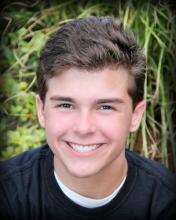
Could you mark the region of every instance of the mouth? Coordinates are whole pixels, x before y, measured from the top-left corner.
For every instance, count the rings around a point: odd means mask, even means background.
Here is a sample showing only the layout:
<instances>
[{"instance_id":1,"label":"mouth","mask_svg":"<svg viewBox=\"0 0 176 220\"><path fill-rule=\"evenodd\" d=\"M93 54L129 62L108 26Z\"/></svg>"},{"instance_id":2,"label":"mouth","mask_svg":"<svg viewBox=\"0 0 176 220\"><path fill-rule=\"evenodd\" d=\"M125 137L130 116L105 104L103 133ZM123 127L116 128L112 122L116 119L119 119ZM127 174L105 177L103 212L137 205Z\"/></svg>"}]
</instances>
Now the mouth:
<instances>
[{"instance_id":1,"label":"mouth","mask_svg":"<svg viewBox=\"0 0 176 220\"><path fill-rule=\"evenodd\" d=\"M83 145L77 144L70 142L66 142L68 145L70 147L77 152L89 152L94 151L99 148L102 144L97 144Z\"/></svg>"}]
</instances>

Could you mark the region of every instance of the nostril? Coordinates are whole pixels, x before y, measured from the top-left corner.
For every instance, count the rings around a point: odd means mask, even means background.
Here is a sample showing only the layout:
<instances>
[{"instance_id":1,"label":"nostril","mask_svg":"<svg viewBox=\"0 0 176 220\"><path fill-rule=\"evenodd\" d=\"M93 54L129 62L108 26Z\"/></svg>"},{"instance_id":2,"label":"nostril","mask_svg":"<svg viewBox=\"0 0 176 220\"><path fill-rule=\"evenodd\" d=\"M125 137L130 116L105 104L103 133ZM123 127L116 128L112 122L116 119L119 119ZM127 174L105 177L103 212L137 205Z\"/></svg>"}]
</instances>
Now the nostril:
<instances>
[{"instance_id":1,"label":"nostril","mask_svg":"<svg viewBox=\"0 0 176 220\"><path fill-rule=\"evenodd\" d=\"M93 133L96 131L95 121L92 114L89 110L82 110L84 111L80 111L79 114L78 119L74 124L73 128L74 132L76 132L82 135L85 135Z\"/></svg>"},{"instance_id":2,"label":"nostril","mask_svg":"<svg viewBox=\"0 0 176 220\"><path fill-rule=\"evenodd\" d=\"M73 128L74 132L76 132L82 134L88 134L93 133L97 130L96 129L94 124L87 121L80 121L76 123Z\"/></svg>"},{"instance_id":3,"label":"nostril","mask_svg":"<svg viewBox=\"0 0 176 220\"><path fill-rule=\"evenodd\" d=\"M96 129L95 130L95 126L91 125L83 125L79 124L78 126L78 124L73 127L74 132L76 132L80 134L87 134L94 133Z\"/></svg>"}]
</instances>

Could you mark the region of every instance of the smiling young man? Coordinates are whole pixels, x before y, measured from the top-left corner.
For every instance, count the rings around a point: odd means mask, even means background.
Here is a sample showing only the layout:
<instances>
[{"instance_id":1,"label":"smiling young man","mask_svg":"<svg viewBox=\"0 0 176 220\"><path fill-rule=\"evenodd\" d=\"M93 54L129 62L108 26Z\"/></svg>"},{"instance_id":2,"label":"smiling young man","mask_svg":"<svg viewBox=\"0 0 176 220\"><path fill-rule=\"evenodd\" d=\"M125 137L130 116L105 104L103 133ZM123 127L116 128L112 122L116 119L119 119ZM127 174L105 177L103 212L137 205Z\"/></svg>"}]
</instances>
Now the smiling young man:
<instances>
[{"instance_id":1,"label":"smiling young man","mask_svg":"<svg viewBox=\"0 0 176 220\"><path fill-rule=\"evenodd\" d=\"M124 30L120 21L109 17L90 17L82 19L77 19L62 26L48 41L42 52L37 75L39 90L39 94L36 98L37 111L40 124L45 129L47 144L37 149L26 152L1 164L0 207L1 215L6 219L54 219L96 220L105 219L112 220L116 219L127 220L135 220L139 219L146 220L153 220L157 219L168 220L176 217L176 201L175 178L172 173L159 163L142 157L126 149L126 144L129 132L134 132L139 128L143 113L145 109L145 103L143 99L145 72L145 58L134 37Z\"/></svg>"}]
</instances>

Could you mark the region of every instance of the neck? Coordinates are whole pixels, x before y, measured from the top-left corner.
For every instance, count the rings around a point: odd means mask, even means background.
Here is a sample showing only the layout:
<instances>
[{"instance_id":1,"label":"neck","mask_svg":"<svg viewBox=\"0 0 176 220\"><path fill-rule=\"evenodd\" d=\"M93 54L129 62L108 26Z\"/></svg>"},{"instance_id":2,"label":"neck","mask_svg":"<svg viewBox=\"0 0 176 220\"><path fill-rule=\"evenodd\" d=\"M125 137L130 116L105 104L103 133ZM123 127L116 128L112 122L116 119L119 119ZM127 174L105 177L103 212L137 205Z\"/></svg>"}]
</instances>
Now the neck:
<instances>
[{"instance_id":1,"label":"neck","mask_svg":"<svg viewBox=\"0 0 176 220\"><path fill-rule=\"evenodd\" d=\"M121 158L113 161L110 165L107 166L98 173L95 175L87 177L80 177L74 176L67 171L62 163L54 157L54 168L57 175L63 184L65 185L73 191L83 196L94 199L101 199L106 197L113 193L116 188L120 185L124 178L127 174L127 170L128 168L126 158L122 156L122 160Z\"/></svg>"}]
</instances>

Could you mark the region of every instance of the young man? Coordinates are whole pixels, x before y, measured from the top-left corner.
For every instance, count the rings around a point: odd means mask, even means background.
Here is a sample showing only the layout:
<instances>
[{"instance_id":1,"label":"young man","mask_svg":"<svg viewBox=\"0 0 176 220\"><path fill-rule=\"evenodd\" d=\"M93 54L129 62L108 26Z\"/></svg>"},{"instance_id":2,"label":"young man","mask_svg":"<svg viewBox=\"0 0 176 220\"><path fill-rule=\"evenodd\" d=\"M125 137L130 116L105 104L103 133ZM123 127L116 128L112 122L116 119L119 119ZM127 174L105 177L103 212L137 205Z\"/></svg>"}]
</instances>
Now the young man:
<instances>
[{"instance_id":1,"label":"young man","mask_svg":"<svg viewBox=\"0 0 176 220\"><path fill-rule=\"evenodd\" d=\"M176 199L175 178L171 172L157 162L146 159L125 149L128 134L137 130L140 124L145 105L143 98L145 71L145 59L134 38L124 30L120 21L109 17L90 17L76 20L64 25L50 38L42 52L37 75L39 90L39 95L36 100L39 122L46 132L47 145L24 153L1 164L0 189L0 210L2 218L17 220L22 219L63 220L67 219L82 220L100 220L105 219L138 220L167 220L176 218Z\"/></svg>"}]
</instances>

